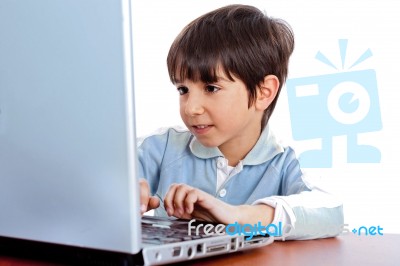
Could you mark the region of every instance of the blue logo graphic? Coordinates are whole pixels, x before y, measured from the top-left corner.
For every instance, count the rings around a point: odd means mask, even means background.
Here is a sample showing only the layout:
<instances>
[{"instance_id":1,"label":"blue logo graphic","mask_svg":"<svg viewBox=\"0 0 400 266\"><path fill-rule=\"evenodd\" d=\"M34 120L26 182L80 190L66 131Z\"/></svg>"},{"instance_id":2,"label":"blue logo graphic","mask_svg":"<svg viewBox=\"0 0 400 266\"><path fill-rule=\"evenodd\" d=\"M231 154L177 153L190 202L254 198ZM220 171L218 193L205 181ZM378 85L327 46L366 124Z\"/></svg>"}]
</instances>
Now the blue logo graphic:
<instances>
[{"instance_id":1,"label":"blue logo graphic","mask_svg":"<svg viewBox=\"0 0 400 266\"><path fill-rule=\"evenodd\" d=\"M361 133L378 131L382 129L382 125L376 77L376 72L372 69L351 71L323 75L290 79L286 82L293 138L297 140L321 139L321 150L308 150L299 155L299 159L302 167L319 168L327 168L332 167L332 137L343 135L347 136L347 163L379 163L381 159L380 150L373 146L357 144L357 134ZM340 39L339 44L342 66L344 70L348 39ZM314 58L335 69L339 70L329 59L319 51ZM352 68L372 56L371 50L367 49L348 69Z\"/></svg>"},{"instance_id":2,"label":"blue logo graphic","mask_svg":"<svg viewBox=\"0 0 400 266\"><path fill-rule=\"evenodd\" d=\"M372 226L366 227L368 226L362 226L357 229L358 228L354 228L351 232L355 235L359 235L358 236L362 235L369 236L374 236L378 235L382 236L383 234L383 228L379 225L377 226Z\"/></svg>"}]
</instances>

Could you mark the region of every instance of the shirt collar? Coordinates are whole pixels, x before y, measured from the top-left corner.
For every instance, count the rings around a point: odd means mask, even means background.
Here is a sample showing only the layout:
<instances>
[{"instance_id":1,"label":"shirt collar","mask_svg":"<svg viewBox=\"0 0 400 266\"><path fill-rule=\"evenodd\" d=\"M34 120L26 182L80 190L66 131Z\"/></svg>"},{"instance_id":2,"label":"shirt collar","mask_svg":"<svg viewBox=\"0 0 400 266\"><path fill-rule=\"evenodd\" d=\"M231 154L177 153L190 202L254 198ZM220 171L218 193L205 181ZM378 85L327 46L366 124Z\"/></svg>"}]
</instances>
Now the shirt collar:
<instances>
[{"instance_id":1,"label":"shirt collar","mask_svg":"<svg viewBox=\"0 0 400 266\"><path fill-rule=\"evenodd\" d=\"M243 165L258 165L270 160L278 154L284 151L283 147L278 143L274 134L267 125L262 132L256 144L250 152L246 156L242 161ZM195 156L199 158L206 159L217 157L224 157L220 150L216 147L207 147L201 144L195 136L191 141L189 146L191 151Z\"/></svg>"}]
</instances>

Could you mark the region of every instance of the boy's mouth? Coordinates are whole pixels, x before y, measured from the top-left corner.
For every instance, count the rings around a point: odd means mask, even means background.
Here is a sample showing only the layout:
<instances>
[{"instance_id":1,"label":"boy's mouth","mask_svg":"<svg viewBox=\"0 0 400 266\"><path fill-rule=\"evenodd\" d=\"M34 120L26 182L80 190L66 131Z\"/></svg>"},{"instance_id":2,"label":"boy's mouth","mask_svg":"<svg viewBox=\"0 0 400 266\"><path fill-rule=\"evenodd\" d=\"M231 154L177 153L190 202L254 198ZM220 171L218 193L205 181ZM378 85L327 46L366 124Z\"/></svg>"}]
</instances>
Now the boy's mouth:
<instances>
[{"instance_id":1,"label":"boy's mouth","mask_svg":"<svg viewBox=\"0 0 400 266\"><path fill-rule=\"evenodd\" d=\"M198 126L193 126L199 129L203 129L208 127L208 125L196 125Z\"/></svg>"},{"instance_id":2,"label":"boy's mouth","mask_svg":"<svg viewBox=\"0 0 400 266\"><path fill-rule=\"evenodd\" d=\"M207 132L211 129L212 125L205 125L201 124L203 125L194 125L192 126L194 133L199 134L203 134Z\"/></svg>"}]
</instances>

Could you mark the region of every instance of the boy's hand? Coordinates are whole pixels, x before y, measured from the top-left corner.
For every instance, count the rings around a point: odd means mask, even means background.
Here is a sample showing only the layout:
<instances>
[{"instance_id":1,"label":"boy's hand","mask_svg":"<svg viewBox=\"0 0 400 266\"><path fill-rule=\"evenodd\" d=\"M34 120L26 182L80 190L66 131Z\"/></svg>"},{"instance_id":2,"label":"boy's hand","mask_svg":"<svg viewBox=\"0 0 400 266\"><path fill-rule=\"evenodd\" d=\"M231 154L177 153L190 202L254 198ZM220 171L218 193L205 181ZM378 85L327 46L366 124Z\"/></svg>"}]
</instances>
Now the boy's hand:
<instances>
[{"instance_id":1,"label":"boy's hand","mask_svg":"<svg viewBox=\"0 0 400 266\"><path fill-rule=\"evenodd\" d=\"M177 217L178 218L188 219L195 218L206 221L215 222L228 223L236 219L236 214L232 206L219 200L207 193L198 189L192 187L185 184L172 184L164 199L164 205L168 215Z\"/></svg>"},{"instance_id":2,"label":"boy's hand","mask_svg":"<svg viewBox=\"0 0 400 266\"><path fill-rule=\"evenodd\" d=\"M140 198L140 207L142 216L145 212L146 212L153 209L158 208L160 204L160 202L159 198L150 195L150 189L147 180L146 180L142 178L139 180Z\"/></svg>"},{"instance_id":3,"label":"boy's hand","mask_svg":"<svg viewBox=\"0 0 400 266\"><path fill-rule=\"evenodd\" d=\"M174 216L178 218L189 219L195 218L206 221L227 224L237 222L241 224L262 222L263 224L272 222L274 214L274 208L267 205L246 205L234 206L226 203L201 190L192 187L185 184L172 184L164 199L164 206L169 216Z\"/></svg>"}]
</instances>

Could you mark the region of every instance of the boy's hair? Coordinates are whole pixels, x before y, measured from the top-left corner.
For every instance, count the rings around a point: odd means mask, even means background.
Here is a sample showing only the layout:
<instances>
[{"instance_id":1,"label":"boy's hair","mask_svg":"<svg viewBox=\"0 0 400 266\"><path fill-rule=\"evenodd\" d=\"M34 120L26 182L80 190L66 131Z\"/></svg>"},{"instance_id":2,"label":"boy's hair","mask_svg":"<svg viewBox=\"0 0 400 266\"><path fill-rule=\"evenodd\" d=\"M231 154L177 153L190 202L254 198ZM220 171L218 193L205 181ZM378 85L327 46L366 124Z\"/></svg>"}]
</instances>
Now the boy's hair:
<instances>
[{"instance_id":1,"label":"boy's hair","mask_svg":"<svg viewBox=\"0 0 400 266\"><path fill-rule=\"evenodd\" d=\"M266 125L275 107L281 88L287 77L289 58L294 48L294 36L290 27L285 21L269 17L255 7L244 5L230 5L210 12L194 20L184 28L171 45L167 59L167 64L170 78L173 84L186 79L208 83L217 82L217 68L221 67L229 79L233 80L232 75L243 81L247 88L249 97L249 108L254 103L257 93L257 87L267 75L276 75L280 82L276 97L269 107L265 110L262 122L262 128Z\"/></svg>"}]
</instances>

